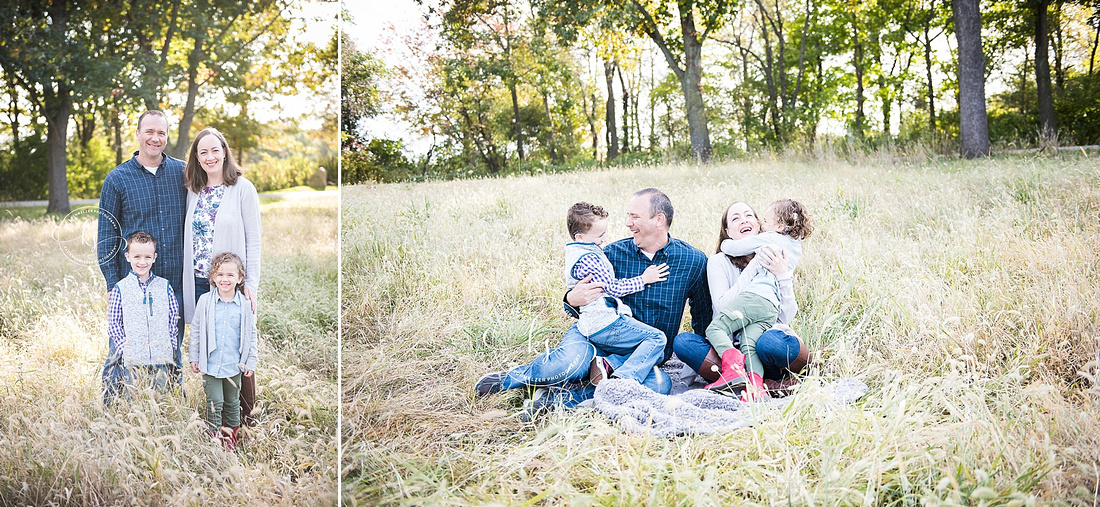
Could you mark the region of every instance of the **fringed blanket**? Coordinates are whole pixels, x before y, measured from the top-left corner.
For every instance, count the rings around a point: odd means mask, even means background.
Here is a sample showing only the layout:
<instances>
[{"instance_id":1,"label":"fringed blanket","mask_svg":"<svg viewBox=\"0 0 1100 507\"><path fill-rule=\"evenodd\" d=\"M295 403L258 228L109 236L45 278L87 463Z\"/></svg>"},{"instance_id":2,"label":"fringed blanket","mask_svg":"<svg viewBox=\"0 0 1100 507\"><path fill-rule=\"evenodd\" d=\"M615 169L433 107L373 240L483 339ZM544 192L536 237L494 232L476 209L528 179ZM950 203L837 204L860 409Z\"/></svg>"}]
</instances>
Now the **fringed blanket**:
<instances>
[{"instance_id":1,"label":"fringed blanket","mask_svg":"<svg viewBox=\"0 0 1100 507\"><path fill-rule=\"evenodd\" d=\"M703 384L690 373L690 369L677 371L674 365L665 364L665 368L673 380L672 395L660 395L632 380L611 378L600 382L595 391L593 405L598 410L630 431L664 436L726 432L748 426L786 408L796 396L810 396L814 405L833 410L856 401L866 394L868 386L858 379L846 378L824 384L804 383L793 397L771 399L750 404L702 389Z\"/></svg>"}]
</instances>

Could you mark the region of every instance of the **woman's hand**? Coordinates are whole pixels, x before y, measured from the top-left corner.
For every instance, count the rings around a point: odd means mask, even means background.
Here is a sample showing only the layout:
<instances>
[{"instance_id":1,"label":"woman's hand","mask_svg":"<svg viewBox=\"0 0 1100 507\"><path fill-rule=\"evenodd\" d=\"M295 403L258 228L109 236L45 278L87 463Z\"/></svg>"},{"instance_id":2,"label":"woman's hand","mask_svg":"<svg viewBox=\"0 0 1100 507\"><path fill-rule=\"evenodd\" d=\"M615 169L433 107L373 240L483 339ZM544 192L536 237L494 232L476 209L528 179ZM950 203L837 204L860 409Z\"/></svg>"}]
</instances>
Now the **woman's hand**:
<instances>
[{"instance_id":1,"label":"woman's hand","mask_svg":"<svg viewBox=\"0 0 1100 507\"><path fill-rule=\"evenodd\" d=\"M774 275L778 276L789 272L789 262L785 251L773 245L766 245L757 252L757 259L759 259L760 265L769 271Z\"/></svg>"},{"instance_id":2,"label":"woman's hand","mask_svg":"<svg viewBox=\"0 0 1100 507\"><path fill-rule=\"evenodd\" d=\"M246 370L243 372L243 376L246 377L252 377L254 373L254 371L252 370Z\"/></svg>"},{"instance_id":3,"label":"woman's hand","mask_svg":"<svg viewBox=\"0 0 1100 507\"><path fill-rule=\"evenodd\" d=\"M583 279L571 290L566 294L566 302L573 307L581 307L593 302L603 296L605 283L599 282L591 282L592 275L588 275Z\"/></svg>"},{"instance_id":4,"label":"woman's hand","mask_svg":"<svg viewBox=\"0 0 1100 507\"><path fill-rule=\"evenodd\" d=\"M250 301L251 305L252 313L256 315L257 309L257 299L255 293L252 289L245 287L243 289L243 293L248 300Z\"/></svg>"}]
</instances>

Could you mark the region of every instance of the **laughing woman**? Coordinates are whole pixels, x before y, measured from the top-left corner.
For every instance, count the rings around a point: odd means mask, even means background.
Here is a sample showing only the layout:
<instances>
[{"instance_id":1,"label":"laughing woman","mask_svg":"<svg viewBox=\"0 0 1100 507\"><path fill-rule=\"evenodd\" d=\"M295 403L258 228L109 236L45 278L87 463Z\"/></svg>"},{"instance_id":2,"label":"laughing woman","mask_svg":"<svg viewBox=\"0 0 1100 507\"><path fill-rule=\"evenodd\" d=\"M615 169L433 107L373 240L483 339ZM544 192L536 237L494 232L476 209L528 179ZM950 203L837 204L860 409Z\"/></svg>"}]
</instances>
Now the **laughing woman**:
<instances>
[{"instance_id":1,"label":"laughing woman","mask_svg":"<svg viewBox=\"0 0 1100 507\"><path fill-rule=\"evenodd\" d=\"M197 135L190 149L184 175L187 188L187 210L184 223L184 319L188 324L192 320L198 298L211 289L208 277L211 259L214 253L229 251L243 259L246 276L243 290L255 314L257 302L256 292L259 284L261 251L261 230L258 195L254 185L241 175L241 170L234 161L224 136L215 128L206 128ZM242 419L249 425L255 424L250 414L255 402L255 376L243 378L240 394Z\"/></svg>"}]
</instances>

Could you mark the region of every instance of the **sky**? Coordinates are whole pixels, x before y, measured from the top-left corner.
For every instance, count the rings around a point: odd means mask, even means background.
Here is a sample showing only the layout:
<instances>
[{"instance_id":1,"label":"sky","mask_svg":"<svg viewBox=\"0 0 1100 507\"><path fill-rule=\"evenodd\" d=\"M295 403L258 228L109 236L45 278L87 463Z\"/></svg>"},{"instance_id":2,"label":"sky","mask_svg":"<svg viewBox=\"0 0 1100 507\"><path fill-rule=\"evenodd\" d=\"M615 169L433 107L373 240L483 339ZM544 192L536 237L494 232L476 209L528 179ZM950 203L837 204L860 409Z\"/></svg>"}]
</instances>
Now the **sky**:
<instances>
[{"instance_id":1,"label":"sky","mask_svg":"<svg viewBox=\"0 0 1100 507\"><path fill-rule=\"evenodd\" d=\"M386 65L392 66L398 64L402 56L401 52L387 46L383 40L382 33L392 26L397 35L411 33L417 27L421 26L426 9L412 0L354 0L344 2L344 8L350 19L350 23L345 21L344 30L360 50L369 50ZM423 154L430 146L430 140L414 133L412 126L396 118L381 115L362 122L362 126L371 137L378 137L403 140L407 150L413 153Z\"/></svg>"}]
</instances>

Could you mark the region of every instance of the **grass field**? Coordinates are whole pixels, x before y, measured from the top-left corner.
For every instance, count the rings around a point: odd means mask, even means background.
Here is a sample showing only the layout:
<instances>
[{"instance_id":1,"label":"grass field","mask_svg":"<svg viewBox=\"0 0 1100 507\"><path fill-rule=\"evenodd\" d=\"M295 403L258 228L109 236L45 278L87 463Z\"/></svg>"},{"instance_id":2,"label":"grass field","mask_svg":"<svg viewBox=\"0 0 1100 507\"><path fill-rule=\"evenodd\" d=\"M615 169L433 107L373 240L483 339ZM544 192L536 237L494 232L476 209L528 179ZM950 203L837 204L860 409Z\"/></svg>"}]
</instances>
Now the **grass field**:
<instances>
[{"instance_id":1,"label":"grass field","mask_svg":"<svg viewBox=\"0 0 1100 507\"><path fill-rule=\"evenodd\" d=\"M185 396L138 391L130 402L105 409L100 400L100 369L106 353L106 294L92 246L96 224L94 212L76 209L68 219L44 217L41 208L0 209L0 357L0 410L4 415L0 429L0 505L300 505L335 504L337 489L337 251L337 192L327 192L260 199L263 228L263 266L259 301L260 361L257 369L259 422L246 436L241 452L232 455L204 436L202 383L199 375L185 375Z\"/></svg>"},{"instance_id":2,"label":"grass field","mask_svg":"<svg viewBox=\"0 0 1100 507\"><path fill-rule=\"evenodd\" d=\"M667 166L488 180L345 187L342 191L343 488L345 500L357 504L479 505L483 504L736 505L1097 504L1100 475L1100 397L1096 362L1100 331L1100 162L1078 155L974 161L779 161ZM520 390L475 399L471 385L484 373L524 363L556 343L571 323L561 309L565 209L580 199L604 205L612 212L609 236L625 238L624 211L633 192L650 185L666 191L676 208L671 235L713 253L720 214L732 200L745 200L761 212L772 199L791 196L809 205L817 224L794 279L800 309L793 326L823 360L805 380L812 384L852 375L869 384L870 392L853 406L819 410L798 393L788 411L769 414L762 424L727 434L673 438L626 434L597 411L555 412L530 424L519 421Z\"/></svg>"}]
</instances>

